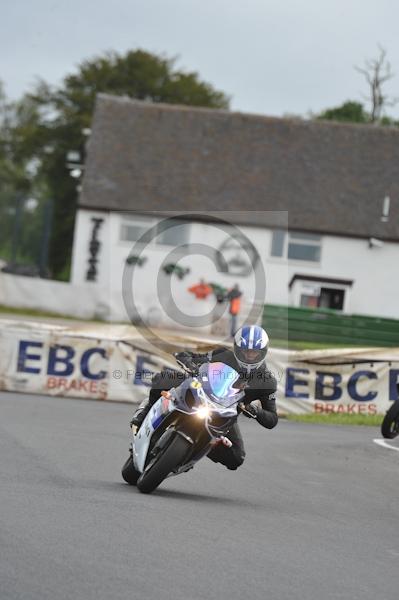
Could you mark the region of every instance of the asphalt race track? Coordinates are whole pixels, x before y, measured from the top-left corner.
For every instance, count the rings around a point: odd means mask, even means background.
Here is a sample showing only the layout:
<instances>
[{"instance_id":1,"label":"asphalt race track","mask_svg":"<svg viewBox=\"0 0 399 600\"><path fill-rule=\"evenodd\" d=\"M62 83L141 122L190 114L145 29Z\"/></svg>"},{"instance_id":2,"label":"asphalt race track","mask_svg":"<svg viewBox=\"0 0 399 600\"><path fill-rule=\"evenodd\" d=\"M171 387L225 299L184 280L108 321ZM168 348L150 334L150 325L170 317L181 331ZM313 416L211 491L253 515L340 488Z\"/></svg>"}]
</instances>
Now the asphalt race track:
<instances>
[{"instance_id":1,"label":"asphalt race track","mask_svg":"<svg viewBox=\"0 0 399 600\"><path fill-rule=\"evenodd\" d=\"M127 456L128 424L133 408L126 404L0 393L0 596L1 600L115 600L138 599L155 600L250 599L293 600L300 599L397 600L399 553L399 453L372 443L380 435L377 428L320 426L281 422L272 433L241 416L241 423L247 450L246 463L234 473L205 459L191 472L168 480L151 496L144 496L121 480L120 468Z\"/></svg>"}]
</instances>

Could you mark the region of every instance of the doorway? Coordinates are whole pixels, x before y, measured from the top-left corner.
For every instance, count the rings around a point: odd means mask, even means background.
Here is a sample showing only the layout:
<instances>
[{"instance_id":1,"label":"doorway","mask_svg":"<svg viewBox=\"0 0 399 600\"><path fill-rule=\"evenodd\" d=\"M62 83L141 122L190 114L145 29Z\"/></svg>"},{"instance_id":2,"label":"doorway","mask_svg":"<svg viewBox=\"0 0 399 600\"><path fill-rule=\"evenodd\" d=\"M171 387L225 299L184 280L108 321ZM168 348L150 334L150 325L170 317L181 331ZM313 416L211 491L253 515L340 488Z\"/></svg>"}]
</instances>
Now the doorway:
<instances>
[{"instance_id":1,"label":"doorway","mask_svg":"<svg viewBox=\"0 0 399 600\"><path fill-rule=\"evenodd\" d=\"M339 289L321 287L319 299L319 308L328 308L336 310L343 310L345 290Z\"/></svg>"}]
</instances>

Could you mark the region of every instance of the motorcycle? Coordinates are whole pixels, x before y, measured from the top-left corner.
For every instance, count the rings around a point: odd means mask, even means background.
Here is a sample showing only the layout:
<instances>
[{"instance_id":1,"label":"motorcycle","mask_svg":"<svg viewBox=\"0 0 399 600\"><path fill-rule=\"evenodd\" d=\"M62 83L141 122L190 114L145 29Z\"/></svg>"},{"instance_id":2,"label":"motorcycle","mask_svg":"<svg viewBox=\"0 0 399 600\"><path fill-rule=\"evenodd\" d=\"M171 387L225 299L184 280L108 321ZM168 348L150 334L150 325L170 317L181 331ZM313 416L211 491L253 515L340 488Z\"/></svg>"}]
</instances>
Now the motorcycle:
<instances>
[{"instance_id":1,"label":"motorcycle","mask_svg":"<svg viewBox=\"0 0 399 600\"><path fill-rule=\"evenodd\" d=\"M186 370L187 378L178 386L162 393L148 413L139 429L132 427L133 438L130 449L130 455L122 469L122 478L131 485L135 485L143 493L151 493L168 477L187 472L218 443L231 448L232 444L226 435L240 412L246 412L248 416L253 417L241 401L245 393L243 386L238 383L239 373L229 366L220 362L202 364L195 373L183 363L176 361Z\"/></svg>"},{"instance_id":2,"label":"motorcycle","mask_svg":"<svg viewBox=\"0 0 399 600\"><path fill-rule=\"evenodd\" d=\"M390 407L385 416L382 422L381 427L381 433L384 438L392 439L396 437L399 433L399 399Z\"/></svg>"}]
</instances>

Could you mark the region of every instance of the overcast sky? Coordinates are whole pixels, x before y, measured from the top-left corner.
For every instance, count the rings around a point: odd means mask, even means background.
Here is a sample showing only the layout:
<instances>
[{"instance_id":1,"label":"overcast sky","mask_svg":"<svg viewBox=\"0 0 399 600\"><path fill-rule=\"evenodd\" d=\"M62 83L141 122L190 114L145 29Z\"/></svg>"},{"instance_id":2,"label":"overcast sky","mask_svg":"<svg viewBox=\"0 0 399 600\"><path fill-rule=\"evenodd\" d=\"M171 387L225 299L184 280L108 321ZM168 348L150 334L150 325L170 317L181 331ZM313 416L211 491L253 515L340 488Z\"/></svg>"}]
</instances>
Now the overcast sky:
<instances>
[{"instance_id":1,"label":"overcast sky","mask_svg":"<svg viewBox=\"0 0 399 600\"><path fill-rule=\"evenodd\" d=\"M399 96L399 4L393 0L104 0L0 0L0 77L10 98L17 98L30 88L37 75L53 84L59 83L65 75L74 71L81 60L112 50L123 53L129 49L140 48L169 56L179 55L178 67L197 71L203 79L231 96L231 107L235 110L273 115L302 114L338 105L348 99L362 100L361 94L367 91L366 83L353 67L362 64L366 57L374 57L378 54L377 41L386 48L394 71L398 74L386 87L387 92ZM399 117L398 105L389 114Z\"/></svg>"}]
</instances>

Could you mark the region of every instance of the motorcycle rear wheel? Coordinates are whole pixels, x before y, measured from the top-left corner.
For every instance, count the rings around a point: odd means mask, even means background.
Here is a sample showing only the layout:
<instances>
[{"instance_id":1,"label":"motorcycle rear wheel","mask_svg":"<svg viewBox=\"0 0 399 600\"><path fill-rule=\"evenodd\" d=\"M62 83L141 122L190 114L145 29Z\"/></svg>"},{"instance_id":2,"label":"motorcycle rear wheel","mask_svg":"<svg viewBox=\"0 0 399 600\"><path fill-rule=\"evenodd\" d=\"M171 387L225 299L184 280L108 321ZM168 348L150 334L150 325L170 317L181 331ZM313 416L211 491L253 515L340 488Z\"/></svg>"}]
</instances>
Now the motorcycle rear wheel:
<instances>
[{"instance_id":1,"label":"motorcycle rear wheel","mask_svg":"<svg viewBox=\"0 0 399 600\"><path fill-rule=\"evenodd\" d=\"M165 449L161 450L151 467L141 475L137 482L137 488L143 493L152 493L168 475L172 472L174 468L182 464L191 446L190 442L177 433L172 439Z\"/></svg>"},{"instance_id":2,"label":"motorcycle rear wheel","mask_svg":"<svg viewBox=\"0 0 399 600\"><path fill-rule=\"evenodd\" d=\"M387 412L381 425L381 432L384 438L391 439L395 438L399 433L399 401L396 401L390 408Z\"/></svg>"}]
</instances>

